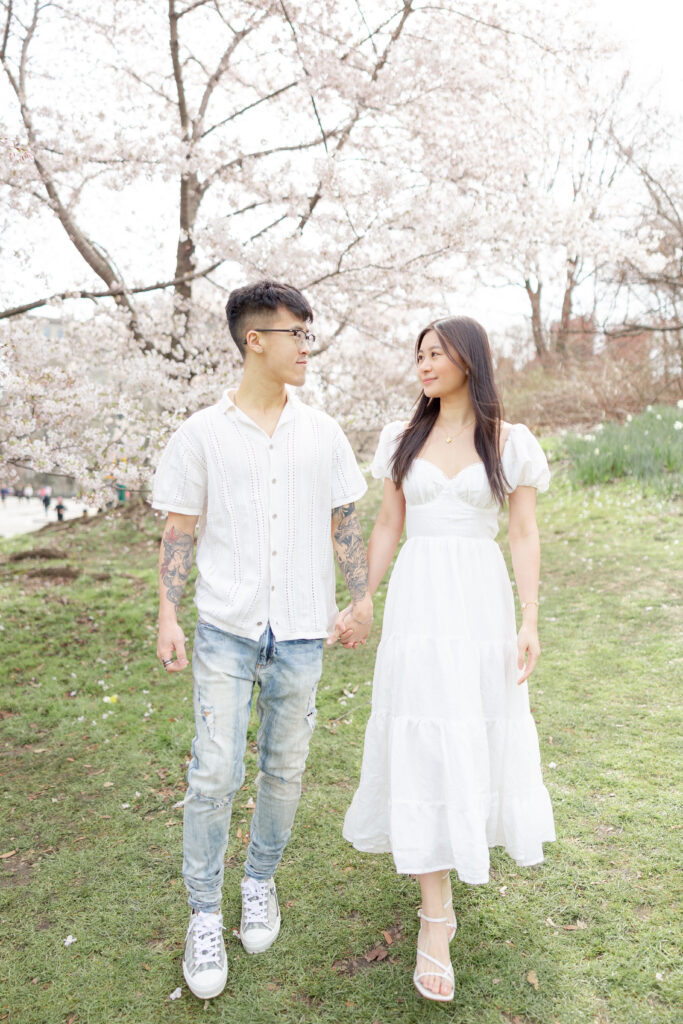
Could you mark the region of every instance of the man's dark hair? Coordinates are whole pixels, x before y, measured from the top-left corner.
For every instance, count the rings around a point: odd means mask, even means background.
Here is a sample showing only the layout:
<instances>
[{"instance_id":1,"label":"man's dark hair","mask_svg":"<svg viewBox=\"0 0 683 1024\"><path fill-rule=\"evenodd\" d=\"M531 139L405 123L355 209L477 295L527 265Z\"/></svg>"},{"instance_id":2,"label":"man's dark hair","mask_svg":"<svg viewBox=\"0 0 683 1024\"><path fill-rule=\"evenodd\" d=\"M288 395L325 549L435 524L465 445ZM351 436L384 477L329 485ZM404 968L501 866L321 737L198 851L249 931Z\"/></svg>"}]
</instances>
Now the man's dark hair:
<instances>
[{"instance_id":1,"label":"man's dark hair","mask_svg":"<svg viewBox=\"0 0 683 1024\"><path fill-rule=\"evenodd\" d=\"M301 292L293 286L268 279L264 279L252 284L235 289L230 293L226 306L226 314L230 333L243 359L246 354L245 338L247 333L252 327L252 323L256 326L259 317L272 315L279 307L283 307L306 322L313 321L313 312L308 302Z\"/></svg>"}]
</instances>

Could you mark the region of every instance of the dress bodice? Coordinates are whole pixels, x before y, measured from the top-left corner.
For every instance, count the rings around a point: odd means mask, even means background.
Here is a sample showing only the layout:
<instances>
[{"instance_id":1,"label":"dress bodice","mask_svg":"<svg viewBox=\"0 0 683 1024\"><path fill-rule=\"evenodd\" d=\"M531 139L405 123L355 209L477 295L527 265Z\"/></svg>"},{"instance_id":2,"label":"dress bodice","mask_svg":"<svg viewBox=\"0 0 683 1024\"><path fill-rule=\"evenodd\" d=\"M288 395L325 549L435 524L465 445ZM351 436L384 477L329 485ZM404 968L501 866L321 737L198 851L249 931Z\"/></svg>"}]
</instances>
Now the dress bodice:
<instances>
[{"instance_id":1,"label":"dress bodice","mask_svg":"<svg viewBox=\"0 0 683 1024\"><path fill-rule=\"evenodd\" d=\"M479 461L466 466L451 478L431 461L417 457L403 481L403 490L406 502L406 527L408 539L415 536L458 536L493 539L497 535L499 504L491 491L483 462ZM524 424L512 424L501 456L509 494L519 486L532 486L543 492L548 488L550 475L546 458L538 442ZM406 423L395 422L387 425L382 431L371 470L376 478L391 477L391 459Z\"/></svg>"}]
</instances>

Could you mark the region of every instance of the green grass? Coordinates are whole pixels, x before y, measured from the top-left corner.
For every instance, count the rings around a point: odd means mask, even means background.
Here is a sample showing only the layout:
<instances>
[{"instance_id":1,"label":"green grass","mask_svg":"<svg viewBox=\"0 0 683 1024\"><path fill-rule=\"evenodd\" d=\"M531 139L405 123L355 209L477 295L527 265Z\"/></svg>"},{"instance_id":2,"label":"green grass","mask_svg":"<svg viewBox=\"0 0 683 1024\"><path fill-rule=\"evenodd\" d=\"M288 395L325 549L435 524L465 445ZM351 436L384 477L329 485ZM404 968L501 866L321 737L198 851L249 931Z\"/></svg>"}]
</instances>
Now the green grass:
<instances>
[{"instance_id":1,"label":"green grass","mask_svg":"<svg viewBox=\"0 0 683 1024\"><path fill-rule=\"evenodd\" d=\"M605 483L622 477L631 477L646 485L656 493L670 497L680 496L683 489L683 409L664 405L650 406L635 417L629 416L623 424L612 422L601 423L593 432L581 435L569 434L564 438L563 449L571 464L571 476L575 483L588 484Z\"/></svg>"},{"instance_id":2,"label":"green grass","mask_svg":"<svg viewBox=\"0 0 683 1024\"><path fill-rule=\"evenodd\" d=\"M239 924L239 883L256 774L252 722L245 789L236 798L223 897L230 972L225 994L204 1006L183 985L179 962L187 919L186 895L180 876L182 795L192 732L189 676L162 676L155 658L155 563L161 520L134 510L3 542L4 553L48 545L64 549L65 560L0 562L0 617L4 678L0 699L1 844L0 877L0 1020L26 1024L83 1024L217 1021L298 1024L384 1024L443 1021L465 1024L671 1024L679 1019L681 988L676 952L680 947L680 812L676 806L676 745L682 729L674 681L681 678L681 506L649 494L629 480L592 488L576 487L560 465L550 491L538 501L543 551L541 622L542 661L530 685L546 779L553 800L558 836L542 866L521 870L500 851L493 851L490 885L453 887L460 929L452 947L457 999L442 1006L422 1002L412 988L418 900L417 883L395 873L391 858L358 854L341 839L341 823L359 773L378 628L367 649L327 651L319 693L319 716L294 833L277 877L284 921L280 939L268 955L248 958L231 931ZM29 577L31 569L66 563L80 571L74 580ZM375 483L361 508L368 531L380 496ZM183 624L191 636L194 608L187 599ZM387 956L368 960L365 955L381 944ZM180 1000L167 998L180 985Z\"/></svg>"}]
</instances>

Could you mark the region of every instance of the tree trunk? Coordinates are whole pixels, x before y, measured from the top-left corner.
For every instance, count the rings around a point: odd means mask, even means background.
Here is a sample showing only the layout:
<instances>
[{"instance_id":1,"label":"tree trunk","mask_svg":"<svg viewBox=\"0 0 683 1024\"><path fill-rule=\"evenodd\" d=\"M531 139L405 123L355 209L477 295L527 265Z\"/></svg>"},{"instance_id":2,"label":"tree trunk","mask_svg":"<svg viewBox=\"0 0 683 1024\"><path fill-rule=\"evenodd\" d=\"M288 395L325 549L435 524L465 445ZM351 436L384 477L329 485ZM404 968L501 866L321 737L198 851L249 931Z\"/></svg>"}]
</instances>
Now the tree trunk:
<instances>
[{"instance_id":1,"label":"tree trunk","mask_svg":"<svg viewBox=\"0 0 683 1024\"><path fill-rule=\"evenodd\" d=\"M179 223L179 234L176 259L175 278L179 279L189 275L193 275L196 269L196 257L194 235L196 219L203 194L196 172L192 172L181 176ZM173 326L172 333L172 348L176 354L186 353L191 330L192 299L193 279L181 280L174 288Z\"/></svg>"},{"instance_id":2,"label":"tree trunk","mask_svg":"<svg viewBox=\"0 0 683 1024\"><path fill-rule=\"evenodd\" d=\"M568 344L572 311L573 293L576 283L576 275L578 263L578 257L568 258L565 289L563 299L560 322L555 337L555 350L564 364L568 355Z\"/></svg>"},{"instance_id":3,"label":"tree trunk","mask_svg":"<svg viewBox=\"0 0 683 1024\"><path fill-rule=\"evenodd\" d=\"M531 281L528 277L525 281L525 286L531 305L531 315L532 335L537 356L543 363L547 354L547 346L542 322L541 309L541 301L542 283L538 281L535 289Z\"/></svg>"}]
</instances>

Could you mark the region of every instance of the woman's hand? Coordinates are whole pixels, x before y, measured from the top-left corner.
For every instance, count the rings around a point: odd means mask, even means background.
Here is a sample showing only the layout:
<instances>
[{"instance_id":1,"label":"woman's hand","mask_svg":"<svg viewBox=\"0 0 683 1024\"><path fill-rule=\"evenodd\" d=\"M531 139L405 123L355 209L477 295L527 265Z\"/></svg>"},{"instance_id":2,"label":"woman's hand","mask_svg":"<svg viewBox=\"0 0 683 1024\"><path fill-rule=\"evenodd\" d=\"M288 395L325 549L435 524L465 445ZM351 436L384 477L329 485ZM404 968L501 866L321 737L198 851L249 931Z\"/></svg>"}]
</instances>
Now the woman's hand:
<instances>
[{"instance_id":1,"label":"woman's hand","mask_svg":"<svg viewBox=\"0 0 683 1024\"><path fill-rule=\"evenodd\" d=\"M518 667L521 673L516 684L521 685L528 679L534 670L541 652L537 629L534 625L523 623L519 631L517 640L518 654Z\"/></svg>"},{"instance_id":2,"label":"woman's hand","mask_svg":"<svg viewBox=\"0 0 683 1024\"><path fill-rule=\"evenodd\" d=\"M349 605L338 614L333 635L327 639L328 646L334 644L338 639L344 647L355 649L359 644L363 646L366 642L372 627L372 607L370 603L369 615L367 607L363 606L363 622L358 622L354 617L354 605Z\"/></svg>"}]
</instances>

